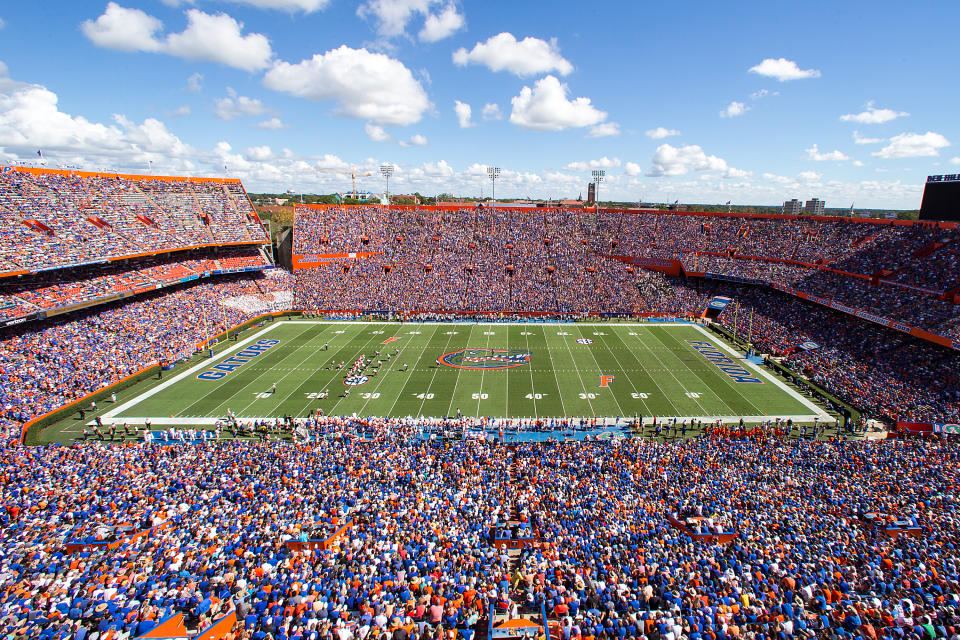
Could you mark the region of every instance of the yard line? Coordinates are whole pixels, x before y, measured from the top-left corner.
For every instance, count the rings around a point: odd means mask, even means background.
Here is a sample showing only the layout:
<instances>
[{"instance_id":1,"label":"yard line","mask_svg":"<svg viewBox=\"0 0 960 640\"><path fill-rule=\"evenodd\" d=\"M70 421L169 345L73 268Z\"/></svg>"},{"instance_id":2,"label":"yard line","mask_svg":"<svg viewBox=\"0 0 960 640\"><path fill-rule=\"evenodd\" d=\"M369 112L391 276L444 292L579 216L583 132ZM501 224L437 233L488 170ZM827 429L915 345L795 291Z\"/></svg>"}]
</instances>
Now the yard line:
<instances>
[{"instance_id":1,"label":"yard line","mask_svg":"<svg viewBox=\"0 0 960 640\"><path fill-rule=\"evenodd\" d=\"M392 371L388 368L388 372L381 376L371 393L379 392L379 390L389 376ZM411 346L415 341L413 337L411 337L401 350L397 357L398 364L401 357ZM372 398L368 398L361 407L358 415L364 415L363 412L370 402ZM415 369L408 369L411 373L417 370ZM423 346L419 349L423 352Z\"/></svg>"},{"instance_id":2,"label":"yard line","mask_svg":"<svg viewBox=\"0 0 960 640\"><path fill-rule=\"evenodd\" d=\"M634 351L627 345L627 341L618 333L614 333L624 346L624 348L634 359L641 368L634 371L648 374L651 380L661 396L673 407L675 413L679 408L673 403L669 397L659 385L656 380L656 377L650 373L654 371L659 371L659 369L655 370L648 367L644 367ZM652 410L649 416L653 416ZM648 411L651 409L647 406ZM638 335L633 337L640 337Z\"/></svg>"},{"instance_id":3,"label":"yard line","mask_svg":"<svg viewBox=\"0 0 960 640\"><path fill-rule=\"evenodd\" d=\"M816 405L788 386L765 368L748 360L744 360L744 365L752 369L767 379L790 396L812 411L823 419L828 419L832 417L820 407ZM739 357L738 353L722 340L716 340L717 344L724 350L734 356ZM715 339L703 326L694 326L698 331L708 338Z\"/></svg>"},{"instance_id":4,"label":"yard line","mask_svg":"<svg viewBox=\"0 0 960 640\"><path fill-rule=\"evenodd\" d=\"M451 415L452 413L453 405L456 394L457 387L463 371L462 369L457 369L455 383L451 393L450 400L446 414ZM464 344L470 345L470 338L475 327L471 327L468 333L467 339Z\"/></svg>"},{"instance_id":5,"label":"yard line","mask_svg":"<svg viewBox=\"0 0 960 640\"><path fill-rule=\"evenodd\" d=\"M593 417L597 417L593 407L593 403L589 398L579 367L578 367L571 348L568 341L564 338L569 337L565 335L561 341L565 345L568 352L569 353L579 380L586 400L590 408L590 412Z\"/></svg>"},{"instance_id":6,"label":"yard line","mask_svg":"<svg viewBox=\"0 0 960 640\"><path fill-rule=\"evenodd\" d=\"M592 348L588 346L586 348L589 353L594 361L598 371L602 376L602 370ZM615 394L611 391L611 396L614 400L620 413L619 412L619 417L625 417L622 407L617 399ZM578 329L580 330L581 338L590 339L585 336L582 328ZM596 344L596 341L593 342Z\"/></svg>"},{"instance_id":7,"label":"yard line","mask_svg":"<svg viewBox=\"0 0 960 640\"><path fill-rule=\"evenodd\" d=\"M432 374L430 382L427 386L427 388L424 392L424 398L421 402L418 415L422 415L424 406L426 401L426 397L433 385L440 366L444 366L438 363ZM454 337L450 335L447 340L442 352L446 353L450 343L450 340ZM401 390L401 394L405 392L406 385L404 385L404 389ZM471 335L473 329L471 327Z\"/></svg>"},{"instance_id":8,"label":"yard line","mask_svg":"<svg viewBox=\"0 0 960 640\"><path fill-rule=\"evenodd\" d=\"M549 343L546 336L546 327L543 327L543 333L544 343L550 364L549 369L554 377L557 390L561 405L561 410L564 415L562 416L553 416L556 417L569 417L563 399L563 395L557 375L557 370L554 366L553 360L550 351ZM533 360L531 356L531 363Z\"/></svg>"},{"instance_id":9,"label":"yard line","mask_svg":"<svg viewBox=\"0 0 960 640\"><path fill-rule=\"evenodd\" d=\"M226 349L221 355L206 359L175 376L118 406L111 409L102 415L104 419L110 419L162 391L199 370L232 356L235 352L243 349L251 342L260 338L282 324L282 322L274 322L262 330L237 343L231 348ZM115 422L109 422L103 421L108 424L115 424Z\"/></svg>"},{"instance_id":10,"label":"yard line","mask_svg":"<svg viewBox=\"0 0 960 640\"><path fill-rule=\"evenodd\" d=\"M308 338L305 343L297 345L297 348L281 362L283 362L298 352L302 349L307 348L308 354L298 363L298 367L315 355L317 351L311 348L308 348L311 342L311 338ZM259 399L257 395L255 395L255 398L247 404L241 412L234 414L242 418L247 409L255 404ZM279 380L281 383L298 369L295 367L287 369L287 373L282 376ZM263 375L257 377L254 381L243 389L248 390L253 383L260 379ZM279 410L282 402L271 409L274 413ZM302 333L297 335L298 339L304 334ZM269 369L264 375L265 375L274 369ZM260 393L254 390L253 394L259 394ZM266 412L270 413L271 411Z\"/></svg>"},{"instance_id":11,"label":"yard line","mask_svg":"<svg viewBox=\"0 0 960 640\"><path fill-rule=\"evenodd\" d=\"M351 359L355 358L358 354L362 354L370 345L370 343L376 338L372 337L367 340L367 341L357 352L355 349L353 356L350 356ZM327 412L327 415L336 415L335 408L348 399L344 397L339 399L331 406ZM340 370L335 372L332 378L330 379L325 387L341 376L342 370ZM378 338L386 334L370 334ZM346 360L344 365L346 368ZM402 327L407 325L401 325ZM347 386L346 384L341 386Z\"/></svg>"},{"instance_id":12,"label":"yard line","mask_svg":"<svg viewBox=\"0 0 960 640\"><path fill-rule=\"evenodd\" d=\"M531 395L534 408L534 417L535 419L539 417L536 398L536 387L534 379L532 366L528 367L531 383ZM527 331L523 331L524 336L526 343L526 352L531 353L529 342L529 335L531 332Z\"/></svg>"},{"instance_id":13,"label":"yard line","mask_svg":"<svg viewBox=\"0 0 960 640\"><path fill-rule=\"evenodd\" d=\"M479 417L480 413L480 405L481 401L480 396L482 395L483 387L483 382L485 374L486 369L485 368L481 370L481 380L480 389L478 390L478 394L477 407L475 417ZM485 349L489 352L490 337L492 336L487 335L486 345ZM472 336L472 330L471 333Z\"/></svg>"},{"instance_id":14,"label":"yard line","mask_svg":"<svg viewBox=\"0 0 960 640\"><path fill-rule=\"evenodd\" d=\"M324 355L319 368L315 366L302 368L298 367L293 370L300 371L308 371L311 373L297 385L278 405L273 408L273 411L277 411L287 402L303 389L313 375L322 370L322 366L326 361L326 355ZM337 349L333 354L332 360L336 360L343 351L347 350L351 364L357 352L350 344L358 333L345 339L345 344ZM306 410L310 407L311 401L308 399L304 405L295 412L289 412L297 418ZM325 388L336 378L342 370L337 370L333 376L322 386ZM323 352L318 349L314 349L312 356L322 353L330 354L329 349L327 352ZM318 337L325 335L323 331L315 336ZM310 415L309 411L303 415ZM346 366L348 360L344 360Z\"/></svg>"},{"instance_id":15,"label":"yard line","mask_svg":"<svg viewBox=\"0 0 960 640\"><path fill-rule=\"evenodd\" d=\"M402 384L393 404L391 406L390 410L386 415L391 417L394 413L394 409L406 390L407 384L409 382L409 378ZM433 333L427 341L425 346L422 351L426 351L426 345L430 344L436 335L443 323L435 323L435 329ZM444 350L446 353L446 347L449 346L449 341L453 336L451 335L447 340ZM423 358L423 352L417 362L419 363ZM435 368L433 375L435 376L437 371ZM432 378L430 383L432 386ZM421 410L423 405L421 404Z\"/></svg>"},{"instance_id":16,"label":"yard line","mask_svg":"<svg viewBox=\"0 0 960 640\"><path fill-rule=\"evenodd\" d=\"M669 373L679 385L686 395L689 391L682 381L677 376L673 370L669 368L660 356L656 352L656 351L648 346L643 341L639 341L641 345L654 356L661 365L665 371ZM701 403L700 403L698 398L692 398L699 407L702 413L706 414L707 412ZM667 398L668 402L672 405L676 411L677 407Z\"/></svg>"},{"instance_id":17,"label":"yard line","mask_svg":"<svg viewBox=\"0 0 960 640\"><path fill-rule=\"evenodd\" d=\"M642 397L639 397L640 390L635 385L631 376L625 375L627 379L634 391L634 392L638 394L638 398L644 406L645 414L650 415L649 407ZM624 368L617 355L615 349L606 348L613 357L621 371L626 374L628 370ZM619 336L617 331L613 330L612 329L611 334L616 335L619 341L626 346L623 341Z\"/></svg>"},{"instance_id":18,"label":"yard line","mask_svg":"<svg viewBox=\"0 0 960 640\"><path fill-rule=\"evenodd\" d=\"M735 382L725 375L717 375L722 372L710 370L714 378L719 378L723 381L756 413L764 413L763 407L759 407L743 395L736 386ZM699 374L697 368L688 367L692 374L702 381L707 387L712 389L711 385ZM719 398L725 407L735 414L736 412L723 398ZM653 335L658 341L667 346L658 336Z\"/></svg>"}]
</instances>

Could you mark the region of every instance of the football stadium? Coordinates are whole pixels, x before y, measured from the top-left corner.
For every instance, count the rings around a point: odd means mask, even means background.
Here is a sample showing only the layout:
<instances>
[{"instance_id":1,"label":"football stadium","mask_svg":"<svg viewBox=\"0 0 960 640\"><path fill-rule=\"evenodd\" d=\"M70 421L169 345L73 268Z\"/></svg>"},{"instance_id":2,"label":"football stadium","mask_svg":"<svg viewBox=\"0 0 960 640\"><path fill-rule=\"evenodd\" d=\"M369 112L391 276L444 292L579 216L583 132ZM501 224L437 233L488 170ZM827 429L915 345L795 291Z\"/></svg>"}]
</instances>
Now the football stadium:
<instances>
[{"instance_id":1,"label":"football stadium","mask_svg":"<svg viewBox=\"0 0 960 640\"><path fill-rule=\"evenodd\" d=\"M511 16L489 17L467 2L364 0L349 7L321 0L195 1L84 6L55 2L56 13L28 4L0 9L0 123L0 638L8 640L959 640L960 612L960 174L949 173L949 117L927 103L956 104L949 92L910 102L834 52L790 48L792 58L764 58L784 18L820 25L827 8L762 8L747 27L705 5L688 17L691 38L667 65L683 91L712 86L696 67L707 57L738 95L717 115L694 100L596 88L597 107L579 92L588 58L632 37L632 25L665 8L621 6L622 21L584 50L579 35L542 38L524 24L563 32L557 17L514 6ZM702 45L718 27L740 35L752 68L730 47L708 52ZM956 55L934 38L907 37L921 55ZM916 11L877 7L891 34ZM900 53L882 51L893 85L916 86L898 70ZM729 162L682 137L730 144ZM823 96L867 105L838 118ZM822 26L838 42L851 37L844 17ZM48 24L50 52L33 47L38 23ZM825 208L823 197L863 200L862 207ZM488 77L515 76L514 98ZM337 41L326 53L312 53L320 36ZM932 26L950 43L950 18ZM853 88L870 81L879 101ZM481 153L504 166L472 162Z\"/></svg>"}]
</instances>

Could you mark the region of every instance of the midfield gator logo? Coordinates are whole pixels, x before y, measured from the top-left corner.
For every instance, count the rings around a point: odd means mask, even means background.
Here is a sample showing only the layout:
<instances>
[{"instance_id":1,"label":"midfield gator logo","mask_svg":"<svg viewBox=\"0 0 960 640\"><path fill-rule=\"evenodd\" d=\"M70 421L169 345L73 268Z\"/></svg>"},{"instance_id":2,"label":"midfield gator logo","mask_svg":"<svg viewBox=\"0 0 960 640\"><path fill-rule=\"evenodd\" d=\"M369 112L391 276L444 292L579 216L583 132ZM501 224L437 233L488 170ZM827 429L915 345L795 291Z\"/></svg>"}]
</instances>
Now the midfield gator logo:
<instances>
[{"instance_id":1,"label":"midfield gator logo","mask_svg":"<svg viewBox=\"0 0 960 640\"><path fill-rule=\"evenodd\" d=\"M516 350L482 349L465 348L460 350L448 353L438 358L437 362L450 367L462 369L481 370L507 369L521 366L530 362L532 354L528 351Z\"/></svg>"}]
</instances>

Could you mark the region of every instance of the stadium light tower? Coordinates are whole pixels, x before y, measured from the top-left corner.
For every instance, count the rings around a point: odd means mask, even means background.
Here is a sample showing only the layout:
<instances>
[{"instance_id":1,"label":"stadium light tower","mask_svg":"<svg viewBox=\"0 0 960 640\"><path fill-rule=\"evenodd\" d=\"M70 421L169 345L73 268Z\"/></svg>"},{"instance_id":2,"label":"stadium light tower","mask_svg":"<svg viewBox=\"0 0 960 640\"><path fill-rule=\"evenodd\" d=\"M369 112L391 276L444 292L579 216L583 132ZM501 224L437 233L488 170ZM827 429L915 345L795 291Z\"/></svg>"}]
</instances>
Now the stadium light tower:
<instances>
[{"instance_id":1,"label":"stadium light tower","mask_svg":"<svg viewBox=\"0 0 960 640\"><path fill-rule=\"evenodd\" d=\"M492 195L493 203L495 203L495 185L496 181L499 176L501 171L499 167L487 167L487 173L492 183Z\"/></svg>"},{"instance_id":2,"label":"stadium light tower","mask_svg":"<svg viewBox=\"0 0 960 640\"><path fill-rule=\"evenodd\" d=\"M601 169L597 170L592 170L592 176L594 181L595 187L595 198L597 206L599 207L600 198L599 197L599 192L600 184L605 178L605 170Z\"/></svg>"},{"instance_id":3,"label":"stadium light tower","mask_svg":"<svg viewBox=\"0 0 960 640\"><path fill-rule=\"evenodd\" d=\"M390 205L389 188L389 177L393 174L394 170L394 165L387 163L381 164L380 170L381 174L385 177L386 181L386 194L387 204Z\"/></svg>"}]
</instances>

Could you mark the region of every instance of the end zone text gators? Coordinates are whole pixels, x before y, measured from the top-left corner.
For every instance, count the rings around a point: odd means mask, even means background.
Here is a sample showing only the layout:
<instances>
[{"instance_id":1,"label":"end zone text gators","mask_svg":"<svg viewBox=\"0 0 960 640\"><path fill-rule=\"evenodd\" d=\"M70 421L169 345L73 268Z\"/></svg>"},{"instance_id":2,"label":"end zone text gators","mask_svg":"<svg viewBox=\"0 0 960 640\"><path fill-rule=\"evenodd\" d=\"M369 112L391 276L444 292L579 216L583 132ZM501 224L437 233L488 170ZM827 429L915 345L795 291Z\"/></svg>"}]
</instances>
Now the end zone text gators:
<instances>
[{"instance_id":1,"label":"end zone text gators","mask_svg":"<svg viewBox=\"0 0 960 640\"><path fill-rule=\"evenodd\" d=\"M752 376L750 372L746 369L737 364L734 360L725 355L709 342L688 340L685 341L707 359L712 362L723 372L736 382L741 383L755 383L763 384L762 380Z\"/></svg>"},{"instance_id":2,"label":"end zone text gators","mask_svg":"<svg viewBox=\"0 0 960 640\"><path fill-rule=\"evenodd\" d=\"M238 352L237 353L214 366L210 369L199 374L197 378L203 380L217 380L222 378L248 362L253 358L268 350L279 343L279 340L262 339Z\"/></svg>"}]
</instances>

